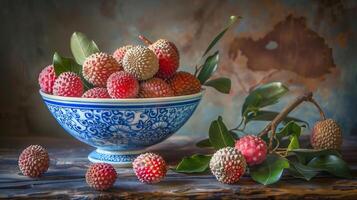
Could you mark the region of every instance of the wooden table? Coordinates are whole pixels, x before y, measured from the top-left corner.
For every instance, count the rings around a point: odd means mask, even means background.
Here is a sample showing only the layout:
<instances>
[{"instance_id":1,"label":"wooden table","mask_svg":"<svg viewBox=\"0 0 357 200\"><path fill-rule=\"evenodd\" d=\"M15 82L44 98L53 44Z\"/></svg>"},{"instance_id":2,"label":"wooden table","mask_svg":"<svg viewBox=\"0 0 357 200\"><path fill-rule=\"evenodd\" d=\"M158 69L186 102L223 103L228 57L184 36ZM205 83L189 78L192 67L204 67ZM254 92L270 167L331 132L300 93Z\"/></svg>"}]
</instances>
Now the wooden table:
<instances>
[{"instance_id":1,"label":"wooden table","mask_svg":"<svg viewBox=\"0 0 357 200\"><path fill-rule=\"evenodd\" d=\"M149 185L138 182L131 168L117 169L118 178L113 189L105 192L97 192L87 186L84 176L89 163L86 155L94 149L75 140L66 140L43 138L9 138L0 140L0 141L0 198L59 199L111 199L115 198L130 199L248 199L357 199L357 179L339 179L325 175L319 176L308 182L288 176L284 177L279 183L269 186L264 186L256 183L250 177L245 176L235 185L220 184L211 174L197 175L188 175L176 173L170 170L165 180L157 184ZM40 144L48 148L51 159L50 169L42 178L32 179L22 175L17 166L17 158L22 149L31 144ZM182 137L173 137L166 141L149 149L162 155L171 165L176 163L183 156L197 151L192 140ZM344 144L343 155L352 168L354 177L357 171L357 138L349 138Z\"/></svg>"}]
</instances>

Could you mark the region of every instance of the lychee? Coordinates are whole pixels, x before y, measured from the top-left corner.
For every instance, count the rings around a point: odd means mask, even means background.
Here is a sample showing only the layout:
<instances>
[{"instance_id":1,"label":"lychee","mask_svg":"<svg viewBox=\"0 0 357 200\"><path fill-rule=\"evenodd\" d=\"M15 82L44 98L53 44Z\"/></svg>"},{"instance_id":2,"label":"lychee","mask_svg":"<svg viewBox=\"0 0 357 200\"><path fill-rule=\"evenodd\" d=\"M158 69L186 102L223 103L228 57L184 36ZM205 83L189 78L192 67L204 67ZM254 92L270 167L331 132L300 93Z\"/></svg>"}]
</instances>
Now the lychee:
<instances>
[{"instance_id":1,"label":"lychee","mask_svg":"<svg viewBox=\"0 0 357 200\"><path fill-rule=\"evenodd\" d=\"M116 171L112 165L105 163L97 163L90 165L90 166L86 173L86 181L88 185L96 190L102 191L111 188L114 184L117 178L117 174Z\"/></svg>"},{"instance_id":2,"label":"lychee","mask_svg":"<svg viewBox=\"0 0 357 200\"><path fill-rule=\"evenodd\" d=\"M82 96L84 98L111 98L106 88L95 87L95 88L90 89L85 92Z\"/></svg>"},{"instance_id":3,"label":"lychee","mask_svg":"<svg viewBox=\"0 0 357 200\"><path fill-rule=\"evenodd\" d=\"M114 73L108 78L107 83L107 88L109 95L113 98L134 98L138 95L139 89L139 83L136 78L132 75L124 71Z\"/></svg>"},{"instance_id":4,"label":"lychee","mask_svg":"<svg viewBox=\"0 0 357 200\"><path fill-rule=\"evenodd\" d=\"M343 140L342 137L342 132L341 128L337 122L331 119L327 119L322 121L317 122L314 126L310 137L311 145L312 145L314 149L325 149L338 150L341 148Z\"/></svg>"},{"instance_id":5,"label":"lychee","mask_svg":"<svg viewBox=\"0 0 357 200\"><path fill-rule=\"evenodd\" d=\"M113 54L113 56L122 68L123 65L123 62L122 62L126 52L128 52L126 51L133 47L132 45L127 45L122 47L121 47L117 49L116 50Z\"/></svg>"},{"instance_id":6,"label":"lychee","mask_svg":"<svg viewBox=\"0 0 357 200\"><path fill-rule=\"evenodd\" d=\"M176 72L169 80L168 78L168 82L174 92L175 96L177 96L188 95L197 93L201 91L201 85L199 80L193 75L187 72L179 71L181 72Z\"/></svg>"},{"instance_id":7,"label":"lychee","mask_svg":"<svg viewBox=\"0 0 357 200\"><path fill-rule=\"evenodd\" d=\"M162 157L156 154L152 153L144 153L146 154L142 154L136 158L133 162L133 168L136 175L141 182L148 183L155 183L159 182L165 177L167 170L167 168L166 163Z\"/></svg>"},{"instance_id":8,"label":"lychee","mask_svg":"<svg viewBox=\"0 0 357 200\"><path fill-rule=\"evenodd\" d=\"M102 53L97 53L93 54L86 58L86 59L83 64L82 72L83 76L87 81L95 86L101 87L105 87L108 77L113 73L122 70L122 68L116 60L110 55L100 52Z\"/></svg>"},{"instance_id":9,"label":"lychee","mask_svg":"<svg viewBox=\"0 0 357 200\"><path fill-rule=\"evenodd\" d=\"M230 184L236 183L245 172L246 166L246 162L242 154L236 149L232 147L227 147L219 150L213 155L210 161L210 168L212 173L216 178L219 181L223 183Z\"/></svg>"},{"instance_id":10,"label":"lychee","mask_svg":"<svg viewBox=\"0 0 357 200\"><path fill-rule=\"evenodd\" d=\"M53 94L58 96L73 97L81 97L83 93L83 84L81 79L79 76L72 72L62 72L55 81L53 88Z\"/></svg>"},{"instance_id":11,"label":"lychee","mask_svg":"<svg viewBox=\"0 0 357 200\"><path fill-rule=\"evenodd\" d=\"M156 55L159 61L159 70L156 76L162 78L168 78L172 76L175 73L179 66L179 53L175 44L169 41L164 39L160 39L153 43L143 36L139 36L139 38L149 45L149 49L151 49Z\"/></svg>"},{"instance_id":12,"label":"lychee","mask_svg":"<svg viewBox=\"0 0 357 200\"><path fill-rule=\"evenodd\" d=\"M23 175L31 177L38 177L40 176L48 170L50 159L49 161L49 156L46 149L43 147L39 145L32 145L23 150L19 157L18 164L20 169L23 174Z\"/></svg>"},{"instance_id":13,"label":"lychee","mask_svg":"<svg viewBox=\"0 0 357 200\"><path fill-rule=\"evenodd\" d=\"M159 78L153 78L148 80L147 80L140 83L139 96L141 98L148 98L163 97L167 97L174 96L174 94L170 86L163 80Z\"/></svg>"},{"instance_id":14,"label":"lychee","mask_svg":"<svg viewBox=\"0 0 357 200\"><path fill-rule=\"evenodd\" d=\"M235 146L236 149L241 152L245 159L248 165L253 166L251 165L256 165L261 163L266 159L267 151L267 146L265 142L260 138L256 136L252 135L247 135L243 137L236 141Z\"/></svg>"},{"instance_id":15,"label":"lychee","mask_svg":"<svg viewBox=\"0 0 357 200\"><path fill-rule=\"evenodd\" d=\"M146 80L152 78L157 72L159 68L159 63L157 58L153 51L152 52L149 48L142 46L136 46L127 50L123 59L123 67L125 71L131 74L140 80Z\"/></svg>"},{"instance_id":16,"label":"lychee","mask_svg":"<svg viewBox=\"0 0 357 200\"><path fill-rule=\"evenodd\" d=\"M49 65L42 70L39 75L38 80L41 90L42 91L48 94L52 94L53 90L53 86L56 78L55 70L53 65Z\"/></svg>"}]
</instances>

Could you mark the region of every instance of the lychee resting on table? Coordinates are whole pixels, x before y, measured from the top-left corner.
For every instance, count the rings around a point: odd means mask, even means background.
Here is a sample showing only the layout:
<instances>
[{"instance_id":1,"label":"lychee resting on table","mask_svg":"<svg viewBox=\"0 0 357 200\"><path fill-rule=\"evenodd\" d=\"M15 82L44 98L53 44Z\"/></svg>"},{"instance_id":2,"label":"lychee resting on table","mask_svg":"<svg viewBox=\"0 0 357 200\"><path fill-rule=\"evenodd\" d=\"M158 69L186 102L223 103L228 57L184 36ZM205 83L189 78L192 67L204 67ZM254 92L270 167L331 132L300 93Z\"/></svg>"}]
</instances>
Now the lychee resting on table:
<instances>
[{"instance_id":1,"label":"lychee resting on table","mask_svg":"<svg viewBox=\"0 0 357 200\"><path fill-rule=\"evenodd\" d=\"M113 56L122 68L123 64L123 60L124 56L127 51L128 50L134 46L131 45L128 45L121 47L115 50L117 51L114 51Z\"/></svg>"},{"instance_id":2,"label":"lychee resting on table","mask_svg":"<svg viewBox=\"0 0 357 200\"><path fill-rule=\"evenodd\" d=\"M139 36L139 38L149 45L149 49L151 49L156 55L159 61L159 70L156 76L162 78L168 78L172 76L175 73L179 66L179 53L176 46L171 42L167 40L164 39L160 39L153 43L147 39L143 36Z\"/></svg>"},{"instance_id":3,"label":"lychee resting on table","mask_svg":"<svg viewBox=\"0 0 357 200\"><path fill-rule=\"evenodd\" d=\"M105 53L95 53L86 58L86 59L83 64L82 72L83 76L87 81L95 86L101 87L105 87L108 77L113 73L122 70L122 68L119 64L112 56Z\"/></svg>"},{"instance_id":4,"label":"lychee resting on table","mask_svg":"<svg viewBox=\"0 0 357 200\"><path fill-rule=\"evenodd\" d=\"M177 96L188 95L197 93L201 91L201 85L199 80L193 75L187 72L179 71L181 72L176 72L169 80L168 78L168 82L174 92L175 96Z\"/></svg>"},{"instance_id":5,"label":"lychee resting on table","mask_svg":"<svg viewBox=\"0 0 357 200\"><path fill-rule=\"evenodd\" d=\"M23 150L19 157L18 164L20 169L23 174L23 175L31 177L38 177L40 176L48 170L50 161L49 156L46 149L43 147L39 145L32 145Z\"/></svg>"},{"instance_id":6,"label":"lychee resting on table","mask_svg":"<svg viewBox=\"0 0 357 200\"><path fill-rule=\"evenodd\" d=\"M155 183L159 182L165 177L167 170L167 168L166 163L162 157L156 154L152 153L146 153L138 156L133 162L133 169L136 175L141 182L146 183Z\"/></svg>"},{"instance_id":7,"label":"lychee resting on table","mask_svg":"<svg viewBox=\"0 0 357 200\"><path fill-rule=\"evenodd\" d=\"M90 165L90 166L86 173L86 181L88 185L92 188L96 190L102 191L111 188L114 184L117 178L117 174L116 171L112 165L105 163L97 163Z\"/></svg>"},{"instance_id":8,"label":"lychee resting on table","mask_svg":"<svg viewBox=\"0 0 357 200\"><path fill-rule=\"evenodd\" d=\"M243 137L236 141L235 146L236 149L241 152L245 159L248 165L253 166L251 165L256 165L261 163L266 159L267 151L267 146L265 142L260 138L256 136L252 135L247 135Z\"/></svg>"},{"instance_id":9,"label":"lychee resting on table","mask_svg":"<svg viewBox=\"0 0 357 200\"><path fill-rule=\"evenodd\" d=\"M236 149L232 147L226 147L217 151L212 157L210 161L210 169L212 173L216 178L219 181L223 183L230 184L236 183L245 172L246 166L247 165L244 156Z\"/></svg>"},{"instance_id":10,"label":"lychee resting on table","mask_svg":"<svg viewBox=\"0 0 357 200\"><path fill-rule=\"evenodd\" d=\"M325 119L327 120L320 121L315 124L312 131L310 138L311 145L312 145L314 149L327 149L338 150L341 148L343 140L342 137L342 132L341 128L338 124L338 123L331 119Z\"/></svg>"},{"instance_id":11,"label":"lychee resting on table","mask_svg":"<svg viewBox=\"0 0 357 200\"><path fill-rule=\"evenodd\" d=\"M137 79L131 74L127 72L123 71L118 72L114 73L108 78L107 83L107 88L109 95L113 98L134 98L138 95L139 89L139 83Z\"/></svg>"},{"instance_id":12,"label":"lychee resting on table","mask_svg":"<svg viewBox=\"0 0 357 200\"><path fill-rule=\"evenodd\" d=\"M131 74L140 80L146 80L152 78L157 72L159 68L159 63L157 58L153 51L152 52L149 48L142 46L136 46L127 50L123 59L123 67L125 71Z\"/></svg>"},{"instance_id":13,"label":"lychee resting on table","mask_svg":"<svg viewBox=\"0 0 357 200\"><path fill-rule=\"evenodd\" d=\"M95 88L90 89L85 92L82 96L84 98L111 98L106 88L95 87Z\"/></svg>"},{"instance_id":14,"label":"lychee resting on table","mask_svg":"<svg viewBox=\"0 0 357 200\"><path fill-rule=\"evenodd\" d=\"M38 80L41 90L42 91L48 94L52 94L54 82L55 82L56 76L55 72L54 67L53 65L49 65L42 70L39 75Z\"/></svg>"},{"instance_id":15,"label":"lychee resting on table","mask_svg":"<svg viewBox=\"0 0 357 200\"><path fill-rule=\"evenodd\" d=\"M62 72L55 81L53 88L53 94L58 96L73 97L81 97L83 93L83 84L81 79L78 75L73 72Z\"/></svg>"},{"instance_id":16,"label":"lychee resting on table","mask_svg":"<svg viewBox=\"0 0 357 200\"><path fill-rule=\"evenodd\" d=\"M170 86L163 80L159 78L153 78L148 80L147 80L140 83L139 96L141 98L150 98L163 97L167 97L174 96L174 94Z\"/></svg>"}]
</instances>

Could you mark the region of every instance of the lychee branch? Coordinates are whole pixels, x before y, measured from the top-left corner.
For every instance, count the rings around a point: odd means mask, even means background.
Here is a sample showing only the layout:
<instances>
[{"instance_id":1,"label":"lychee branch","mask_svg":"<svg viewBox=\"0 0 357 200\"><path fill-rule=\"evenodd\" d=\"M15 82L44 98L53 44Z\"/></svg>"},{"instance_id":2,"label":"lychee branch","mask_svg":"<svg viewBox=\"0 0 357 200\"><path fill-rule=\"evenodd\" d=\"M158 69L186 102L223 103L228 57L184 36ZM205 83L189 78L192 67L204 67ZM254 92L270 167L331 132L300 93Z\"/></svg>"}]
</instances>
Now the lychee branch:
<instances>
[{"instance_id":1,"label":"lychee branch","mask_svg":"<svg viewBox=\"0 0 357 200\"><path fill-rule=\"evenodd\" d=\"M140 35L138 36L140 40L144 42L145 44L149 46L150 44L151 46L152 42L144 36L142 35Z\"/></svg>"},{"instance_id":2,"label":"lychee branch","mask_svg":"<svg viewBox=\"0 0 357 200\"><path fill-rule=\"evenodd\" d=\"M307 101L313 103L319 111L320 112L321 120L325 120L326 118L324 113L322 109L318 104L313 98L313 92L309 92L299 97L289 105L282 110L265 128L258 136L261 137L271 132L270 136L269 137L269 149L271 152L275 150L279 145L278 144L276 148L272 149L273 140L276 139L276 129L279 124L286 118L288 114L303 102Z\"/></svg>"}]
</instances>

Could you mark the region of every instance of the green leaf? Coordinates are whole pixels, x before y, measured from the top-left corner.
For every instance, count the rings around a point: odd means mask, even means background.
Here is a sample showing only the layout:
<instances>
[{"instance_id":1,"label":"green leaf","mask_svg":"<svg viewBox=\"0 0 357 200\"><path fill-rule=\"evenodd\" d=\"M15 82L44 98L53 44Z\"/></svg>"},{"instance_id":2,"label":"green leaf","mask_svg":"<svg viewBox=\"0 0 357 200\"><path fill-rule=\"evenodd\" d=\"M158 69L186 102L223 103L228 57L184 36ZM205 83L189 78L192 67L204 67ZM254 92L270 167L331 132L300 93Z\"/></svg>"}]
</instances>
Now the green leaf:
<instances>
[{"instance_id":1,"label":"green leaf","mask_svg":"<svg viewBox=\"0 0 357 200\"><path fill-rule=\"evenodd\" d=\"M304 179L309 181L310 180L318 174L320 170L312 167L307 166L295 161L290 161L290 165L288 169L292 176L293 175L295 177Z\"/></svg>"},{"instance_id":2,"label":"green leaf","mask_svg":"<svg viewBox=\"0 0 357 200\"><path fill-rule=\"evenodd\" d=\"M265 84L257 88L251 92L250 93L246 98L244 104L243 102L242 111L242 116L247 117L247 115L251 112L255 112L259 111L260 108L277 103L280 98L285 94L288 92L288 88L280 82L274 82L266 84Z\"/></svg>"},{"instance_id":3,"label":"green leaf","mask_svg":"<svg viewBox=\"0 0 357 200\"><path fill-rule=\"evenodd\" d=\"M216 51L214 54L208 57L202 67L202 68L199 73L197 77L201 84L204 84L216 70L218 68L219 56L219 51Z\"/></svg>"},{"instance_id":4,"label":"green leaf","mask_svg":"<svg viewBox=\"0 0 357 200\"><path fill-rule=\"evenodd\" d=\"M211 157L212 156L204 155L200 155L196 154L190 157L184 157L180 163L177 166L175 170L176 172L187 173L197 173L204 172L209 168L209 164Z\"/></svg>"},{"instance_id":5,"label":"green leaf","mask_svg":"<svg viewBox=\"0 0 357 200\"><path fill-rule=\"evenodd\" d=\"M280 140L283 137L287 136L294 136L298 138L300 136L301 132L301 126L300 126L296 123L293 121L291 121L283 127L283 129L276 133L277 136ZM292 138L290 137L290 141Z\"/></svg>"},{"instance_id":6,"label":"green leaf","mask_svg":"<svg viewBox=\"0 0 357 200\"><path fill-rule=\"evenodd\" d=\"M324 150L306 149L294 149L290 151L289 152L288 156L296 156L301 163L305 164L312 160L314 158L319 156L330 155L334 155L340 157L341 157L340 153L338 151L334 150Z\"/></svg>"},{"instance_id":7,"label":"green leaf","mask_svg":"<svg viewBox=\"0 0 357 200\"><path fill-rule=\"evenodd\" d=\"M196 144L197 147L203 148L212 147L212 144L211 144L209 139L208 138L203 140L202 140L197 143Z\"/></svg>"},{"instance_id":8,"label":"green leaf","mask_svg":"<svg viewBox=\"0 0 357 200\"><path fill-rule=\"evenodd\" d=\"M290 138L289 136L290 142L287 148L287 151L291 151L291 150L300 148L300 146L298 138L300 136L294 135L291 135Z\"/></svg>"},{"instance_id":9,"label":"green leaf","mask_svg":"<svg viewBox=\"0 0 357 200\"><path fill-rule=\"evenodd\" d=\"M90 40L85 34L78 32L74 32L71 37L70 41L70 45L72 53L77 63L81 64L82 65L86 58L92 54L99 52L100 52L99 48L98 47L93 40Z\"/></svg>"},{"instance_id":10,"label":"green leaf","mask_svg":"<svg viewBox=\"0 0 357 200\"><path fill-rule=\"evenodd\" d=\"M209 86L214 88L220 92L222 93L229 94L231 87L231 80L228 78L223 77L219 78L207 81L204 85Z\"/></svg>"},{"instance_id":11,"label":"green leaf","mask_svg":"<svg viewBox=\"0 0 357 200\"><path fill-rule=\"evenodd\" d=\"M225 124L223 123L221 115L220 117L219 115L218 119L213 121L210 126L209 131L209 140L213 147L218 150L219 149L226 147L233 147L235 142L233 137L229 132Z\"/></svg>"},{"instance_id":12,"label":"green leaf","mask_svg":"<svg viewBox=\"0 0 357 200\"><path fill-rule=\"evenodd\" d=\"M323 156L316 157L311 160L308 164L307 166L320 169L334 175L338 177L347 178L351 178L351 173L349 167L346 162L339 157L335 155L321 155Z\"/></svg>"},{"instance_id":13,"label":"green leaf","mask_svg":"<svg viewBox=\"0 0 357 200\"><path fill-rule=\"evenodd\" d=\"M276 182L280 179L285 168L289 168L289 164L288 160L278 155L274 154L268 154L268 155L265 161L261 164L257 166L253 167L250 168L250 172L252 179L262 184L267 185L272 184Z\"/></svg>"},{"instance_id":14,"label":"green leaf","mask_svg":"<svg viewBox=\"0 0 357 200\"><path fill-rule=\"evenodd\" d=\"M202 57L204 57L215 45L224 35L229 28L239 19L242 17L232 16L231 16L227 25L211 42L204 53Z\"/></svg>"},{"instance_id":15,"label":"green leaf","mask_svg":"<svg viewBox=\"0 0 357 200\"><path fill-rule=\"evenodd\" d=\"M247 115L245 123L247 123L251 121L271 121L279 114L278 112L262 110L260 110L254 113L250 113ZM283 121L284 123L288 123L292 121L303 123L307 125L308 125L308 122L302 120L297 118L287 116Z\"/></svg>"},{"instance_id":16,"label":"green leaf","mask_svg":"<svg viewBox=\"0 0 357 200\"><path fill-rule=\"evenodd\" d=\"M81 65L77 64L73 59L69 58L61 57L56 51L53 57L53 63L56 76L58 77L61 73L66 72L73 72L77 74L77 75L81 75L81 71L82 69Z\"/></svg>"},{"instance_id":17,"label":"green leaf","mask_svg":"<svg viewBox=\"0 0 357 200\"><path fill-rule=\"evenodd\" d=\"M66 72L72 72L76 73L79 77L81 77L85 90L87 90L93 87L93 85L89 83L83 78L82 73L82 66L76 63L72 58L68 58L60 56L56 51L53 57L53 63L56 76L58 77L61 73Z\"/></svg>"}]
</instances>

